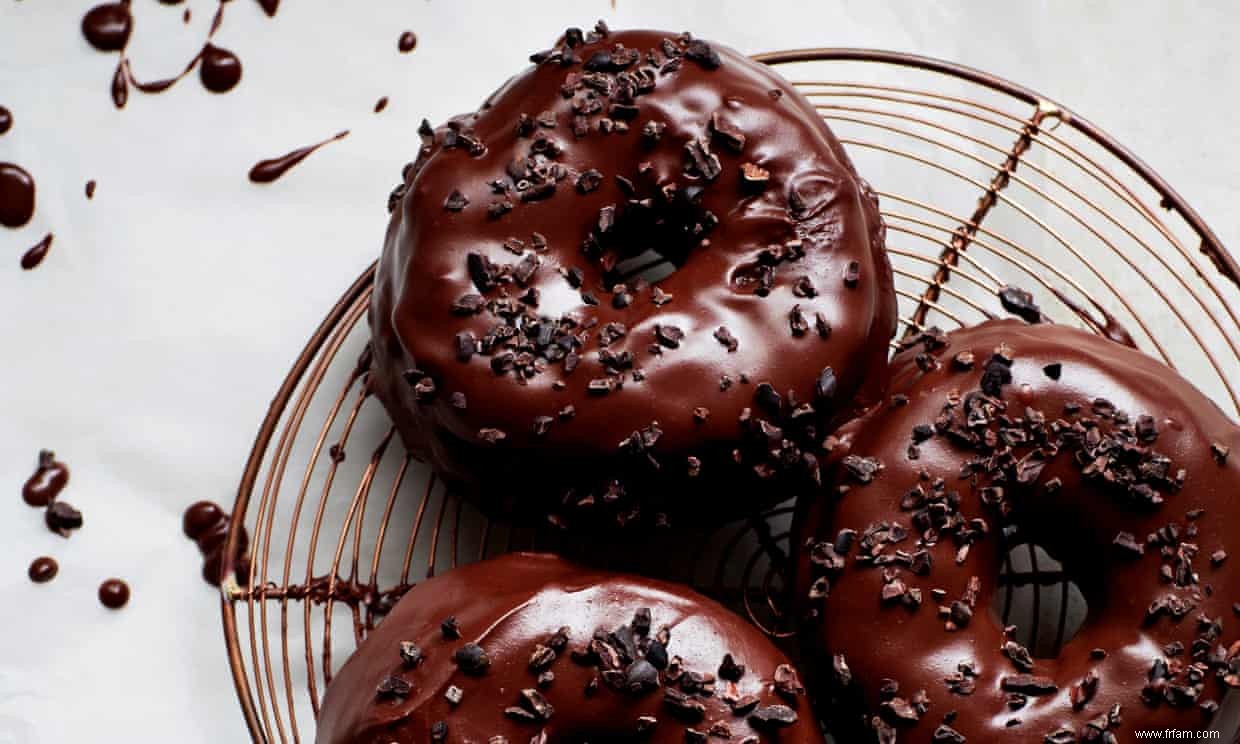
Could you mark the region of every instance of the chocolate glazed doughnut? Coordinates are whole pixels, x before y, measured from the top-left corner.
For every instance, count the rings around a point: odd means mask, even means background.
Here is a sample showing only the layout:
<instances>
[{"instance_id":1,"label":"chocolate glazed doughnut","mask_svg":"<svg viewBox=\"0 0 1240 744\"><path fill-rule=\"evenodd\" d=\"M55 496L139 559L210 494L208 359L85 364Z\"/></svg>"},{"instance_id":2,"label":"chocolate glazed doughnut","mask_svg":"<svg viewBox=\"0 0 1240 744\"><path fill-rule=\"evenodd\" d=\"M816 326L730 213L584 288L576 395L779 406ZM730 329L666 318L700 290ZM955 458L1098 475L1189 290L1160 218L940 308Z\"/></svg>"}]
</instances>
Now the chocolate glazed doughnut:
<instances>
[{"instance_id":1,"label":"chocolate glazed doughnut","mask_svg":"<svg viewBox=\"0 0 1240 744\"><path fill-rule=\"evenodd\" d=\"M479 111L421 131L424 145L396 191L370 313L373 336L372 389L392 415L409 450L430 462L453 487L512 517L568 523L663 522L674 512L692 512L694 522L719 519L790 495L819 476L815 452L832 425L882 393L888 340L894 332L895 302L877 202L813 107L783 79L735 52L685 36L648 31L609 32L603 26L588 34L575 29L490 98ZM680 268L653 284L629 274L646 251Z\"/></svg>"},{"instance_id":2,"label":"chocolate glazed doughnut","mask_svg":"<svg viewBox=\"0 0 1240 744\"><path fill-rule=\"evenodd\" d=\"M1139 352L1070 327L997 321L949 333L927 333L894 359L891 402L840 431L840 465L832 470L832 496L802 505L801 532L808 540L797 572L820 672L841 712L833 721L850 741L1041 742L1130 741L1136 729L1204 729L1229 688L1240 685L1240 573L1228 555L1234 548L1240 478L1240 428L1177 373ZM1028 542L1040 545L1063 566L1089 603L1084 624L1053 658L1033 658L992 610L998 575L1007 547Z\"/></svg>"},{"instance_id":3,"label":"chocolate glazed doughnut","mask_svg":"<svg viewBox=\"0 0 1240 744\"><path fill-rule=\"evenodd\" d=\"M584 568L545 554L513 554L459 568L414 587L352 656L329 685L318 722L317 744L407 744L444 741L504 744L643 741L653 744L717 741L796 744L824 741L794 669L763 634L718 604L674 584Z\"/></svg>"}]
</instances>

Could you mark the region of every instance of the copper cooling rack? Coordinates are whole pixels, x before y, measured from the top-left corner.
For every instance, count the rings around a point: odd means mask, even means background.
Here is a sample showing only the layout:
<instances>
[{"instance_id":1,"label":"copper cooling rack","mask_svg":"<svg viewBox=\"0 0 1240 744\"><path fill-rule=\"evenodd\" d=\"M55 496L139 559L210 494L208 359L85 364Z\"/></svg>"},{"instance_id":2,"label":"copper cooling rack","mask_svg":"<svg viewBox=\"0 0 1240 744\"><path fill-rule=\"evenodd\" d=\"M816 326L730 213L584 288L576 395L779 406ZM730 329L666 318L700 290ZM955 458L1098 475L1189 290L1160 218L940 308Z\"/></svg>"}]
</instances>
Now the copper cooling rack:
<instances>
[{"instance_id":1,"label":"copper cooling rack","mask_svg":"<svg viewBox=\"0 0 1240 744\"><path fill-rule=\"evenodd\" d=\"M1008 285L1030 290L1048 318L1116 336L1126 331L1136 346L1174 366L1234 416L1240 409L1240 268L1196 212L1137 156L1069 109L1023 87L971 68L917 56L872 50L814 49L759 55L796 83L817 107L880 196L900 301L902 334L934 325L950 328L1005 314L997 293ZM311 742L318 705L332 674L397 596L412 583L463 562L514 549L552 549L579 555L588 547L554 535L492 523L439 486L424 466L407 456L380 406L366 397L358 361L369 334L364 319L372 288L373 266L348 289L311 338L270 405L241 481L228 540L231 546L248 530L252 557L229 570L221 592L225 640L243 715L255 742ZM701 533L678 533L656 551L661 576L685 581L741 611L777 640L789 634L780 606L791 506L785 505L746 521ZM589 545L592 557L630 553ZM1039 577L1057 574L1041 570L1032 547L1027 555ZM1054 605L1062 627L1063 606Z\"/></svg>"}]
</instances>

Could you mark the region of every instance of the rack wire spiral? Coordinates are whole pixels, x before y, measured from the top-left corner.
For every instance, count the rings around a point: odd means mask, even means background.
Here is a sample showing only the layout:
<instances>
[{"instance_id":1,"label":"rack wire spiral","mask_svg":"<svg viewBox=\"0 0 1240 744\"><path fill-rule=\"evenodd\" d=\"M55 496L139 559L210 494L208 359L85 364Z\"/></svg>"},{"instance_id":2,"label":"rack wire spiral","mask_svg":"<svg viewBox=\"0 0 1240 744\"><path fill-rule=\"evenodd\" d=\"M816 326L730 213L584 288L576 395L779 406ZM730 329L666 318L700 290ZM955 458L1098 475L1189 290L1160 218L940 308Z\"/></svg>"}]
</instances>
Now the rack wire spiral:
<instances>
[{"instance_id":1,"label":"rack wire spiral","mask_svg":"<svg viewBox=\"0 0 1240 744\"><path fill-rule=\"evenodd\" d=\"M1179 370L1233 416L1240 412L1240 268L1193 209L1142 161L1089 122L1028 89L971 68L908 54L856 49L812 49L759 55L796 83L826 119L880 197L900 304L901 335L934 325L950 328L1005 314L998 292L1009 285L1032 291L1046 318L1123 338ZM412 583L458 564L513 549L553 549L567 553L618 554L534 530L494 524L441 488L432 474L406 454L380 406L365 395L360 358L369 335L364 323L374 272L373 266L348 289L311 338L275 397L257 437L238 492L225 555L249 532L249 558L228 569L222 589L224 637L242 711L254 742L310 742L321 696L333 673L395 599ZM777 640L790 634L780 603L791 506L786 504L742 523L666 538L670 544L653 549L662 577L682 580L736 608ZM1055 605L1063 639L1063 605Z\"/></svg>"}]
</instances>

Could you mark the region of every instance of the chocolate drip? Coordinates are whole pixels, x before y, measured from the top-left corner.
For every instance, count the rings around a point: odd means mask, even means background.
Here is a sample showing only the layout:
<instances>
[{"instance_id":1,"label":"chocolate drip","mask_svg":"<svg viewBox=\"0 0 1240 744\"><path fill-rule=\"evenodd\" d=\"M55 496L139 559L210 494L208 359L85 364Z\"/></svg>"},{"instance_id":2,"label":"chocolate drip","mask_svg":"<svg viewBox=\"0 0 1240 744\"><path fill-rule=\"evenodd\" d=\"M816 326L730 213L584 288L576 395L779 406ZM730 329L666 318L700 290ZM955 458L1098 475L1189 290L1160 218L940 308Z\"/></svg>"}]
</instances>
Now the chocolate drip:
<instances>
[{"instance_id":1,"label":"chocolate drip","mask_svg":"<svg viewBox=\"0 0 1240 744\"><path fill-rule=\"evenodd\" d=\"M21 268L24 270L31 270L39 266L46 257L52 244L54 237L52 233L48 233L37 243L25 252L20 261Z\"/></svg>"},{"instance_id":2,"label":"chocolate drip","mask_svg":"<svg viewBox=\"0 0 1240 744\"><path fill-rule=\"evenodd\" d=\"M146 93L158 93L169 89L197 68L200 80L205 89L218 93L228 92L238 84L242 75L242 65L236 54L210 43L222 24L227 0L220 0L214 15L205 41L200 49L186 64L180 73L172 77L146 81L138 80L133 74L126 52L134 24L129 1L100 4L89 11L82 20L82 33L93 47L102 52L119 52L119 57L110 85L111 97L116 108L123 108L128 102L130 87ZM278 3L273 0L259 1L269 16L274 15ZM186 23L191 19L190 11L187 7L183 16Z\"/></svg>"},{"instance_id":3,"label":"chocolate drip","mask_svg":"<svg viewBox=\"0 0 1240 744\"><path fill-rule=\"evenodd\" d=\"M15 164L6 162L0 162L0 224L10 228L18 228L28 223L34 214L36 189L34 180L26 170Z\"/></svg>"},{"instance_id":4,"label":"chocolate drip","mask_svg":"<svg viewBox=\"0 0 1240 744\"><path fill-rule=\"evenodd\" d=\"M220 93L227 92L237 85L241 78L242 68L240 60L232 52L207 43L203 48L201 54L201 63L199 69L201 81L205 88L213 92Z\"/></svg>"},{"instance_id":5,"label":"chocolate drip","mask_svg":"<svg viewBox=\"0 0 1240 744\"><path fill-rule=\"evenodd\" d=\"M201 500L188 507L183 516L183 533L196 543L203 557L202 577L208 583L217 587L226 571L235 570L239 576L247 573L244 556L248 548L248 533L243 529L239 536L236 553L226 562L223 554L230 522L230 515L216 503Z\"/></svg>"},{"instance_id":6,"label":"chocolate drip","mask_svg":"<svg viewBox=\"0 0 1240 744\"><path fill-rule=\"evenodd\" d=\"M276 180L317 150L330 143L344 138L349 134L349 130L344 130L329 138L315 144L297 149L278 157L261 161L252 167L249 173L249 180L255 183L269 183Z\"/></svg>"},{"instance_id":7,"label":"chocolate drip","mask_svg":"<svg viewBox=\"0 0 1240 744\"><path fill-rule=\"evenodd\" d=\"M1064 293L1052 286L1050 290L1058 299L1092 329L1110 340L1132 348L1138 348L1136 343L1127 331L1105 307L1095 301L1091 302L1102 317L1101 322L1086 308L1073 300Z\"/></svg>"},{"instance_id":8,"label":"chocolate drip","mask_svg":"<svg viewBox=\"0 0 1240 744\"><path fill-rule=\"evenodd\" d=\"M112 2L99 5L88 11L81 21L81 30L87 41L96 49L103 52L115 52L123 50L129 41L133 27L133 21L128 2Z\"/></svg>"}]
</instances>

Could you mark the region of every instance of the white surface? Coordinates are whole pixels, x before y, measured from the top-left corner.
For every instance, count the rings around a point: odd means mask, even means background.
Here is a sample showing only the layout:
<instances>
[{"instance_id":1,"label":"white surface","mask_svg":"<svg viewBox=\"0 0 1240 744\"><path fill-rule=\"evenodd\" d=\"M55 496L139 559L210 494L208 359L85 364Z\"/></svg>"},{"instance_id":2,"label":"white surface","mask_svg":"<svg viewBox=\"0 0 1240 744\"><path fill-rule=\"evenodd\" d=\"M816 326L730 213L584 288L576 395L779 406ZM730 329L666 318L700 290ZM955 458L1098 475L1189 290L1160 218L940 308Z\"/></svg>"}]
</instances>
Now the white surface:
<instances>
[{"instance_id":1,"label":"white surface","mask_svg":"<svg viewBox=\"0 0 1240 744\"><path fill-rule=\"evenodd\" d=\"M345 286L378 254L388 192L417 148L416 123L470 109L566 25L587 25L603 15L616 27L637 25L691 30L750 52L800 46L872 46L919 52L985 68L1066 102L1147 159L1202 213L1227 245L1240 246L1240 157L1236 148L1240 52L1233 40L1240 16L1234 3L992 2L951 3L655 1L468 2L441 0L287 0L277 19L266 19L251 0L233 0L217 42L238 52L246 68L241 86L228 95L210 96L193 79L162 96L133 95L125 111L114 110L107 93L114 58L91 51L76 29L89 1L0 0L0 103L14 111L15 127L0 139L0 159L22 163L39 181L38 213L26 229L0 231L0 384L0 600L0 743L244 741L245 733L223 652L216 595L198 580L199 556L179 532L180 511L197 498L231 502L243 460L267 403L305 339ZM131 52L139 76L160 77L196 50L214 2L190 1L197 17L186 31L177 8L133 0L138 23ZM65 498L84 510L87 526L68 542L50 534L17 494L41 446L54 448L74 471ZM253 187L245 178L252 163L343 129L353 131L270 187ZM99 581L115 574L131 581L135 596L125 611L108 613L94 598ZM26 274L16 267L19 255L50 229L57 237L44 267ZM34 586L24 576L30 559L45 553L60 560L62 574L50 585ZM395 39L406 28L420 36L416 53L399 55ZM100 182L94 201L84 199L82 185L92 177ZM370 108L382 94L392 97L387 111L375 116Z\"/></svg>"}]
</instances>

